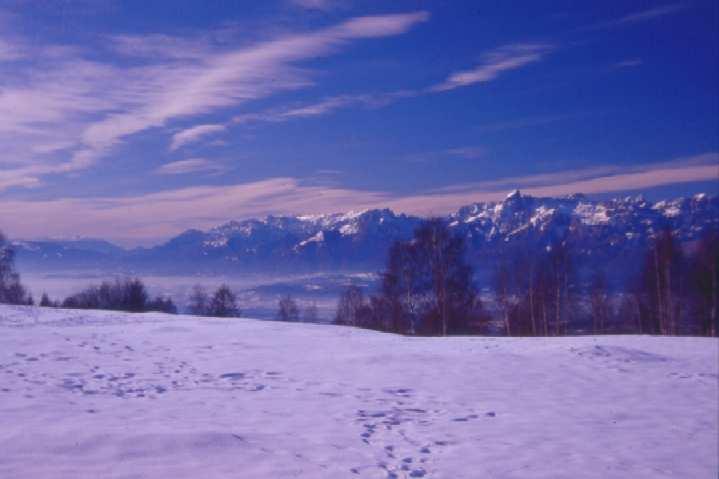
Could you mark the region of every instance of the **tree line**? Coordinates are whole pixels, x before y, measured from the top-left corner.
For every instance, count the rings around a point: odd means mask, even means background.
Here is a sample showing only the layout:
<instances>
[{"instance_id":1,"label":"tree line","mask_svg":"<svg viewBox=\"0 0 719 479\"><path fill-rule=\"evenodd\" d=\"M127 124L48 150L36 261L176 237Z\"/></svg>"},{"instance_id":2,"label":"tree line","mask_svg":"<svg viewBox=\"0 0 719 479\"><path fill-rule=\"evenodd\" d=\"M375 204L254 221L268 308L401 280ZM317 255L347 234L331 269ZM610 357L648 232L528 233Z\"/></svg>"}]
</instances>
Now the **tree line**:
<instances>
[{"instance_id":1,"label":"tree line","mask_svg":"<svg viewBox=\"0 0 719 479\"><path fill-rule=\"evenodd\" d=\"M178 309L171 298L162 296L151 297L143 281L138 278L117 279L113 282L105 281L98 285L92 285L59 301L50 299L47 294L43 293L37 305L45 307L80 309L111 310L129 312L162 312L170 314L178 314ZM187 313L196 316L239 318L243 313L238 304L237 296L227 284L221 284L211 295L200 285L195 285L192 289L187 306ZM14 265L14 253L0 233L0 303L20 305L35 305L34 300L22 284ZM307 305L301 313L299 303L290 295L284 295L279 299L276 319L280 321L293 321L318 322L317 306L314 302Z\"/></svg>"},{"instance_id":2,"label":"tree line","mask_svg":"<svg viewBox=\"0 0 719 479\"><path fill-rule=\"evenodd\" d=\"M513 336L557 336L569 334L601 334L624 333L717 336L719 305L719 236L713 232L701 238L691 254L685 253L669 228L658 232L642 259L640 270L621 287L610 287L602 264L582 264L575 239L567 230L545 243L539 242L533 247L507 245L493 267L489 301L482 301L473 280L475 272L467 261L465 238L452 234L444 220L435 219L422 223L410 241L395 243L389 250L378 293L368 296L358 287L349 285L340 296L334 323L409 335L495 334Z\"/></svg>"},{"instance_id":3,"label":"tree line","mask_svg":"<svg viewBox=\"0 0 719 479\"><path fill-rule=\"evenodd\" d=\"M719 317L719 236L715 231L700 239L689 252L685 251L669 229L659 231L645 252L639 270L621 286L611 285L601 263L583 264L575 238L568 229L544 242L518 246L508 244L496 260L491 276L491 288L481 296L475 282L475 273L468 261L465 238L453 233L442 219L432 219L420 224L410 241L399 241L390 246L377 293L367 294L357 286L346 287L339 299L333 323L409 335L495 334L513 336L557 336L569 334L597 334L628 333L674 335L683 334L717 336ZM153 311L177 313L177 308L170 298L159 296L151 298L141 279L130 278L89 287L60 301L53 301L44 293L39 305L83 309L104 309L134 312ZM241 317L236 294L224 283L211 294L197 284L189 295L188 312L194 315L221 317ZM14 253L5 237L0 232L0 304L34 304L33 298L22 284L14 263ZM313 303L302 306L288 294L279 298L275 320L318 322L317 306Z\"/></svg>"},{"instance_id":4,"label":"tree line","mask_svg":"<svg viewBox=\"0 0 719 479\"><path fill-rule=\"evenodd\" d=\"M118 279L113 282L106 281L97 286L91 286L66 298L58 305L64 308L77 309L94 309L136 312L144 312L155 311L176 314L178 309L170 298L159 296L151 298L144 283L138 278L128 278L122 280ZM51 301L44 293L39 306L59 306Z\"/></svg>"},{"instance_id":5,"label":"tree line","mask_svg":"<svg viewBox=\"0 0 719 479\"><path fill-rule=\"evenodd\" d=\"M85 309L108 310L131 312L162 312L177 315L178 309L170 297L162 296L151 297L143 281L138 278L127 278L103 282L98 285L93 285L67 297L61 301L52 299L44 292L38 304L42 307L59 307L73 309ZM221 284L211 295L200 285L195 285L192 289L187 307L188 313L192 315L219 317L241 317L242 312L238 304L237 296L227 284ZM27 305L34 305L35 301L20 281L20 276L15 267L15 253L6 237L0 231L0 304ZM309 303L301 313L299 304L288 294L279 299L276 319L283 321L295 321L318 322L317 304Z\"/></svg>"},{"instance_id":6,"label":"tree line","mask_svg":"<svg viewBox=\"0 0 719 479\"><path fill-rule=\"evenodd\" d=\"M214 293L210 296L201 285L195 285L190 296L188 311L191 315L202 316L227 317L241 317L242 312L237 303L237 299L236 295L227 284L221 284Z\"/></svg>"}]
</instances>

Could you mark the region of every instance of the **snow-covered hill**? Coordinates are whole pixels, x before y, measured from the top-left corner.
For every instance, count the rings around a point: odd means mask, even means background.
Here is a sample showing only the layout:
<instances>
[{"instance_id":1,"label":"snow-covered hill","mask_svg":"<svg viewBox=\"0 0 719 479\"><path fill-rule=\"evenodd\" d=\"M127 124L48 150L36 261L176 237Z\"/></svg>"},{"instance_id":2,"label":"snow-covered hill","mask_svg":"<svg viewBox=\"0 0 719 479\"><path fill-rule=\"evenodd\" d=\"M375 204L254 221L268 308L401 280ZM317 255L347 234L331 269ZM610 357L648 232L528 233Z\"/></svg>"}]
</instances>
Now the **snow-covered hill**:
<instances>
[{"instance_id":1,"label":"snow-covered hill","mask_svg":"<svg viewBox=\"0 0 719 479\"><path fill-rule=\"evenodd\" d=\"M271 273L277 271L375 270L383 264L388 249L392 242L409 238L421 219L384 209L341 214L287 217L271 217L230 222L207 231L189 230L157 247L128 251L88 246L87 242L67 242L37 241L16 243L21 270L48 271L54 269L68 270L91 267L103 270L109 269L183 274L201 272L254 272ZM587 255L591 254L604 264L612 263L620 269L643 248L660 229L669 227L683 243L695 240L707 232L719 230L719 198L704 195L652 203L638 196L605 201L594 201L578 195L562 198L538 198L522 195L517 190L501 202L477 203L463 207L447 218L451 227L468 238L471 257L479 264L498 255L509 245L521 246L543 244L566 234L575 238L580 251Z\"/></svg>"},{"instance_id":2,"label":"snow-covered hill","mask_svg":"<svg viewBox=\"0 0 719 479\"><path fill-rule=\"evenodd\" d=\"M411 338L340 327L253 321L0 306L0 478L126 478L135 477L214 478L236 477L377 478L653 478L713 478L717 476L718 341L714 339L634 336L545 338Z\"/></svg>"}]
</instances>

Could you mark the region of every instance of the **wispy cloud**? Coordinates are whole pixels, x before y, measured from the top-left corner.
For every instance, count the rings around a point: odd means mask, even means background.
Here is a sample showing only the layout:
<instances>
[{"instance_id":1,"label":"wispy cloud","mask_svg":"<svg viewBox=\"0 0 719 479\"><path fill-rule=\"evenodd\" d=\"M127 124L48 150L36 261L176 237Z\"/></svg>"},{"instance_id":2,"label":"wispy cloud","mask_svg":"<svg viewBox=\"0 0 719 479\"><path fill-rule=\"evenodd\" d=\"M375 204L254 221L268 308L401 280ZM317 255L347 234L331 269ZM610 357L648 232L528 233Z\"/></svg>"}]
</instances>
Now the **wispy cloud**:
<instances>
[{"instance_id":1,"label":"wispy cloud","mask_svg":"<svg viewBox=\"0 0 719 479\"><path fill-rule=\"evenodd\" d=\"M17 59L22 58L23 55L18 45L14 45L7 41L0 38L0 62L8 61Z\"/></svg>"},{"instance_id":2,"label":"wispy cloud","mask_svg":"<svg viewBox=\"0 0 719 479\"><path fill-rule=\"evenodd\" d=\"M614 28L628 26L635 24L652 20L661 17L676 13L685 9L688 5L681 3L674 3L659 6L645 10L634 12L615 19L597 23L584 28L586 30L594 30Z\"/></svg>"},{"instance_id":3,"label":"wispy cloud","mask_svg":"<svg viewBox=\"0 0 719 479\"><path fill-rule=\"evenodd\" d=\"M226 170L224 167L215 161L203 158L191 158L189 159L181 160L167 163L163 165L156 170L156 174L170 175L174 175L191 173L206 172L219 173Z\"/></svg>"},{"instance_id":4,"label":"wispy cloud","mask_svg":"<svg viewBox=\"0 0 719 479\"><path fill-rule=\"evenodd\" d=\"M160 58L177 60L198 59L205 57L212 46L209 41L201 37L185 38L162 34L149 34L141 36L131 35L115 35L110 37L110 47L119 54L131 57L138 57L156 60Z\"/></svg>"},{"instance_id":5,"label":"wispy cloud","mask_svg":"<svg viewBox=\"0 0 719 479\"><path fill-rule=\"evenodd\" d=\"M626 15L612 22L615 25L626 25L645 21L675 13L687 7L686 6L678 3L674 4L669 4L638 12Z\"/></svg>"},{"instance_id":6,"label":"wispy cloud","mask_svg":"<svg viewBox=\"0 0 719 479\"><path fill-rule=\"evenodd\" d=\"M485 155L486 151L484 147L476 146L462 146L438 150L417 152L404 155L402 159L411 163L420 163L425 164L431 162L445 161L449 159L464 160L477 160L481 158Z\"/></svg>"},{"instance_id":7,"label":"wispy cloud","mask_svg":"<svg viewBox=\"0 0 719 479\"><path fill-rule=\"evenodd\" d=\"M150 95L140 104L126 112L108 116L103 120L90 126L85 132L84 139L88 153L102 153L122 138L152 127L163 126L172 119L208 113L217 109L237 105L250 100L266 97L280 91L301 88L311 83L307 73L297 68L294 64L305 59L329 55L351 40L366 38L376 38L404 33L418 23L426 20L429 16L425 11L412 13L354 18L335 26L311 33L286 36L246 48L210 55L203 62L180 66L164 66L155 72ZM154 83L158 83L163 86L159 89Z\"/></svg>"},{"instance_id":8,"label":"wispy cloud","mask_svg":"<svg viewBox=\"0 0 719 479\"><path fill-rule=\"evenodd\" d=\"M520 68L528 64L539 61L553 48L546 44L534 44L522 43L502 46L485 54L482 63L473 69L452 74L442 83L422 89L405 89L380 93L354 94L337 95L302 105L272 109L238 115L233 118L234 123L243 124L261 122L279 123L299 118L317 117L331 114L339 110L353 107L370 108L381 108L402 99L411 98L427 94L452 90L463 86L495 80L503 72Z\"/></svg>"},{"instance_id":9,"label":"wispy cloud","mask_svg":"<svg viewBox=\"0 0 719 479\"><path fill-rule=\"evenodd\" d=\"M62 236L81 235L110 238L117 241L140 243L159 240L190 227L207 228L227 220L229 215L237 219L282 213L329 212L357 207L370 207L385 201L385 194L334 187L306 185L294 178L273 178L261 181L227 186L198 186L130 197L111 198L101 197L88 199L60 198L50 201L5 201L0 203L0 217L4 218L4 230L14 237L36 237L50 234ZM57 222L48 222L48 218L58 218Z\"/></svg>"},{"instance_id":10,"label":"wispy cloud","mask_svg":"<svg viewBox=\"0 0 719 479\"><path fill-rule=\"evenodd\" d=\"M259 122L282 122L294 119L324 116L346 108L354 107L371 108L381 108L403 98L407 98L419 95L420 92L413 90L400 90L386 93L354 94L339 95L325 98L318 101L290 107L270 109L261 112L238 115L233 118L233 122L240 124Z\"/></svg>"},{"instance_id":11,"label":"wispy cloud","mask_svg":"<svg viewBox=\"0 0 719 479\"><path fill-rule=\"evenodd\" d=\"M412 163L426 164L432 162L436 162L445 161L450 159L459 160L478 160L485 156L486 152L486 148L479 146L460 146L445 149L415 152L402 156L402 160Z\"/></svg>"},{"instance_id":12,"label":"wispy cloud","mask_svg":"<svg viewBox=\"0 0 719 479\"><path fill-rule=\"evenodd\" d=\"M631 68L639 66L643 64L643 60L636 58L632 59L629 59L617 62L612 65L612 69L618 69Z\"/></svg>"},{"instance_id":13,"label":"wispy cloud","mask_svg":"<svg viewBox=\"0 0 719 479\"><path fill-rule=\"evenodd\" d=\"M502 73L520 68L539 61L552 49L550 45L538 43L521 43L501 47L484 55L481 63L472 69L457 72L450 75L445 81L430 88L431 91L446 91L478 83L488 82L494 80Z\"/></svg>"},{"instance_id":14,"label":"wispy cloud","mask_svg":"<svg viewBox=\"0 0 719 479\"><path fill-rule=\"evenodd\" d=\"M446 154L452 157L466 159L478 159L482 158L485 154L485 149L481 147L475 146L467 146L461 147L453 148L446 150Z\"/></svg>"},{"instance_id":15,"label":"wispy cloud","mask_svg":"<svg viewBox=\"0 0 719 479\"><path fill-rule=\"evenodd\" d=\"M88 168L130 136L151 128L164 127L174 121L206 114L285 91L299 89L312 84L312 73L298 66L302 61L334 54L350 42L361 39L378 38L402 34L429 17L426 11L359 17L316 31L287 35L234 49L209 45L189 48L188 42L155 35L113 38L112 45L126 55L136 55L144 60L121 68L115 64L85 59L82 50L56 47L36 47L33 53L34 62L28 67L17 69L6 79L0 94L0 141L19 152L12 157L21 165L7 172L15 186L39 181L39 176ZM67 140L62 149L49 156L32 150L33 146L58 144L59 139Z\"/></svg>"},{"instance_id":16,"label":"wispy cloud","mask_svg":"<svg viewBox=\"0 0 719 479\"><path fill-rule=\"evenodd\" d=\"M11 187L38 186L45 175L72 172L90 167L131 136L150 128L163 127L285 91L303 88L313 84L312 72L298 66L303 60L330 55L351 41L402 34L428 18L428 13L420 11L410 13L359 17L316 31L284 36L234 49L213 43L208 37L183 38L157 34L111 37L108 46L120 55L139 59L128 67L85 59L83 50L53 46L36 47L29 53L43 68L18 69L0 93L0 139L16 165L6 164L0 191ZM385 92L337 95L313 102L238 115L226 123L201 124L173 133L169 147L172 151L226 129L234 123L279 122L327 115L345 108L379 108L403 99L496 79L500 74L540 60L552 48L544 44L513 44L485 53L482 63L474 69L450 75L446 81L428 88ZM16 51L0 44L4 51Z\"/></svg>"},{"instance_id":17,"label":"wispy cloud","mask_svg":"<svg viewBox=\"0 0 719 479\"><path fill-rule=\"evenodd\" d=\"M501 199L507 192L519 188L525 193L535 196L558 196L576 193L593 194L643 190L660 186L706 181L711 181L719 176L719 153L712 152L694 156L640 166L625 167L608 165L582 169L568 170L525 176L501 178L496 180L460 184L436 190L427 195L400 199L394 202L395 207L404 210L412 209L427 214L437 214L447 209L475 201L493 201Z\"/></svg>"},{"instance_id":18,"label":"wispy cloud","mask_svg":"<svg viewBox=\"0 0 719 479\"><path fill-rule=\"evenodd\" d=\"M348 0L290 0L290 3L301 8L309 10L329 11L346 6Z\"/></svg>"},{"instance_id":19,"label":"wispy cloud","mask_svg":"<svg viewBox=\"0 0 719 479\"><path fill-rule=\"evenodd\" d=\"M170 146L170 150L173 151L185 145L196 141L203 137L216 133L222 132L226 130L225 126L221 124L203 124L201 125L197 125L183 130L173 135Z\"/></svg>"},{"instance_id":20,"label":"wispy cloud","mask_svg":"<svg viewBox=\"0 0 719 479\"><path fill-rule=\"evenodd\" d=\"M32 169L18 169L16 170L0 171L0 191L14 187L32 188L40 186L42 183L37 176L36 170Z\"/></svg>"},{"instance_id":21,"label":"wispy cloud","mask_svg":"<svg viewBox=\"0 0 719 479\"><path fill-rule=\"evenodd\" d=\"M484 132L494 132L532 127L539 126L576 118L587 115L585 114L587 113L575 114L567 114L545 115L527 117L504 121L482 124L478 126L478 130Z\"/></svg>"},{"instance_id":22,"label":"wispy cloud","mask_svg":"<svg viewBox=\"0 0 719 479\"><path fill-rule=\"evenodd\" d=\"M693 157L635 167L606 166L588 169L572 170L458 185L417 194L401 196L387 192L345 188L335 185L317 184L294 178L274 178L261 181L225 186L198 186L129 197L62 198L51 201L4 201L0 203L0 215L9 234L15 237L32 237L52 235L82 235L137 242L156 241L190 227L208 228L231 218L237 219L275 214L328 213L354 209L389 207L402 212L427 215L444 214L470 202L499 200L515 187L535 196L555 196L580 192L590 194L638 190L665 185L711 180L719 176L719 153L712 152Z\"/></svg>"}]
</instances>

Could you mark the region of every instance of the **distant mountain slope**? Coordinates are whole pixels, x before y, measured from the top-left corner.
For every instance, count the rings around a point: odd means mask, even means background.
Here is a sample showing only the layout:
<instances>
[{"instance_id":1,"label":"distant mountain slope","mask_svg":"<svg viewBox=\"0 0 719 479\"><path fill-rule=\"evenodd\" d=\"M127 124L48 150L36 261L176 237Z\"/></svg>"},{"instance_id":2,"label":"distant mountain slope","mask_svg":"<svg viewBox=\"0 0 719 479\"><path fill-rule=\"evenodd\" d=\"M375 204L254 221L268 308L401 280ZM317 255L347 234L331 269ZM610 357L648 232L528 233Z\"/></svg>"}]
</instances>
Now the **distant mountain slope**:
<instances>
[{"instance_id":1,"label":"distant mountain slope","mask_svg":"<svg viewBox=\"0 0 719 479\"><path fill-rule=\"evenodd\" d=\"M128 251L107 241L92 239L73 239L69 240L47 239L27 241L14 241L13 246L17 254L17 259L21 268L38 269L61 269L108 268L117 267L128 254Z\"/></svg>"},{"instance_id":2,"label":"distant mountain slope","mask_svg":"<svg viewBox=\"0 0 719 479\"><path fill-rule=\"evenodd\" d=\"M204 272L253 272L314 271L333 269L360 270L377 269L383 264L387 250L393 241L408 239L422 219L382 209L342 214L284 217L232 221L207 231L189 230L160 245L146 249L124 250L103 241L91 240L61 241L24 241L15 243L21 270L41 270L91 268L141 272L187 273ZM719 230L719 198L705 195L655 202L648 202L640 196L602 201L591 200L581 195L559 198L539 198L523 195L517 190L502 201L470 204L447 217L450 226L468 239L470 256L476 263L491 261L510 246L540 246L560 237L570 237L580 253L597 261L616 262L624 267L626 259L636 261L636 253L646 246L656 232L664 228L671 228L681 242L691 242L707 232Z\"/></svg>"}]
</instances>

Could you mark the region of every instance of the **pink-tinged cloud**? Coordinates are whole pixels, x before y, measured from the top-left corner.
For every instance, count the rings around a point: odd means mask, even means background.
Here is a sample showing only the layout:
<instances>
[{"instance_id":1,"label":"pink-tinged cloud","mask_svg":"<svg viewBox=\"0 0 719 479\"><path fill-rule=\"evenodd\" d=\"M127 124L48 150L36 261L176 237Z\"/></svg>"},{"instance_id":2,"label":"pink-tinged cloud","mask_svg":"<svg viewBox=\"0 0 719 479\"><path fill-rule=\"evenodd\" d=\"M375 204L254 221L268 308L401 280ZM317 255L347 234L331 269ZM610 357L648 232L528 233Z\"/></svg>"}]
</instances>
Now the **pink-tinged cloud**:
<instances>
[{"instance_id":1,"label":"pink-tinged cloud","mask_svg":"<svg viewBox=\"0 0 719 479\"><path fill-rule=\"evenodd\" d=\"M169 175L175 175L193 173L219 173L225 170L223 166L214 161L203 158L189 158L191 159L180 160L164 164L156 170L156 174Z\"/></svg>"},{"instance_id":2,"label":"pink-tinged cloud","mask_svg":"<svg viewBox=\"0 0 719 479\"><path fill-rule=\"evenodd\" d=\"M14 45L11 43L0 38L0 62L4 62L9 61L16 60L23 57L22 48L18 45Z\"/></svg>"},{"instance_id":3,"label":"pink-tinged cloud","mask_svg":"<svg viewBox=\"0 0 719 479\"><path fill-rule=\"evenodd\" d=\"M233 122L239 124L261 122L278 123L300 118L307 118L328 115L342 109L352 107L371 108L380 108L401 99L417 96L420 92L413 90L400 90L386 93L351 94L328 97L312 103L279 109L273 109L255 113L251 113L235 116Z\"/></svg>"},{"instance_id":4,"label":"pink-tinged cloud","mask_svg":"<svg viewBox=\"0 0 719 479\"><path fill-rule=\"evenodd\" d=\"M347 2L346 0L290 0L290 3L294 5L302 8L308 10L315 10L327 12L339 8L346 6Z\"/></svg>"},{"instance_id":5,"label":"pink-tinged cloud","mask_svg":"<svg viewBox=\"0 0 719 479\"><path fill-rule=\"evenodd\" d=\"M151 127L162 126L172 119L207 113L216 109L237 105L247 101L269 96L279 91L301 88L311 83L306 73L295 67L294 63L311 58L329 55L351 40L397 35L405 32L418 23L427 19L427 12L360 17L320 31L283 37L238 50L208 56L205 61L180 67L174 66L161 68L154 72L150 93L139 106L121 114L112 115L88 128L84 136L84 143L100 152L113 145L122 138ZM154 84L159 77L162 87L155 89Z\"/></svg>"},{"instance_id":6,"label":"pink-tinged cloud","mask_svg":"<svg viewBox=\"0 0 719 479\"><path fill-rule=\"evenodd\" d=\"M312 84L312 73L298 65L303 61L334 54L355 40L392 36L404 33L428 18L427 12L407 13L359 17L322 29L304 33L287 35L234 49L221 48L202 40L188 50L186 40L154 35L143 37L113 37L113 46L126 55L138 55L144 59L136 67L123 68L83 58L83 52L73 48L37 47L31 52L37 65L28 70L16 69L5 80L0 95L0 143L14 150L13 182L16 186L39 180L42 175L75 171L90 167L130 136L154 127L163 127L174 121L208 113L254 100L271 96L279 92L303 88ZM51 149L61 138L66 141L61 155ZM38 167L33 175L27 176L29 166ZM10 51L3 42L2 52ZM39 144L43 153L37 153Z\"/></svg>"},{"instance_id":7,"label":"pink-tinged cloud","mask_svg":"<svg viewBox=\"0 0 719 479\"><path fill-rule=\"evenodd\" d=\"M185 129L173 135L170 146L170 150L173 151L183 146L197 141L204 137L217 133L222 132L226 130L226 126L219 124L202 124Z\"/></svg>"},{"instance_id":8,"label":"pink-tinged cloud","mask_svg":"<svg viewBox=\"0 0 719 479\"><path fill-rule=\"evenodd\" d=\"M478 201L497 201L503 199L507 192L520 188L523 193L535 196L560 196L578 193L589 194L607 193L627 191L639 191L659 186L719 180L719 153L711 152L705 154L674 160L670 162L650 164L640 167L622 167L608 166L516 177L458 185L437 190L428 194L402 198L392 201L391 206L399 210L428 215L443 214L459 206Z\"/></svg>"},{"instance_id":9,"label":"pink-tinged cloud","mask_svg":"<svg viewBox=\"0 0 719 479\"><path fill-rule=\"evenodd\" d=\"M545 44L523 43L503 46L485 55L482 62L474 68L453 73L444 81L430 88L430 91L440 92L494 80L502 73L520 68L532 63L540 61L552 48Z\"/></svg>"},{"instance_id":10,"label":"pink-tinged cloud","mask_svg":"<svg viewBox=\"0 0 719 479\"><path fill-rule=\"evenodd\" d=\"M584 30L595 30L608 29L622 27L626 27L631 25L648 21L661 17L673 14L686 9L688 5L684 3L676 3L672 4L668 4L655 7L645 10L639 11L611 20L597 23L584 28Z\"/></svg>"},{"instance_id":11,"label":"pink-tinged cloud","mask_svg":"<svg viewBox=\"0 0 719 479\"><path fill-rule=\"evenodd\" d=\"M228 220L263 216L269 214L310 214L338 212L361 209L390 207L400 212L424 215L445 214L472 202L501 200L507 192L519 187L525 193L537 196L555 196L576 193L603 193L645 189L663 185L716 180L719 176L719 153L712 153L634 168L604 167L509 178L462 185L412 195L400 196L388 192L351 189L338 186L315 185L295 178L273 178L255 182L225 186L198 186L136 196L118 197L66 198L49 201L10 200L0 203L0 221L9 236L19 238L80 235L98 237L134 244L158 241L191 227L207 228Z\"/></svg>"}]
</instances>

